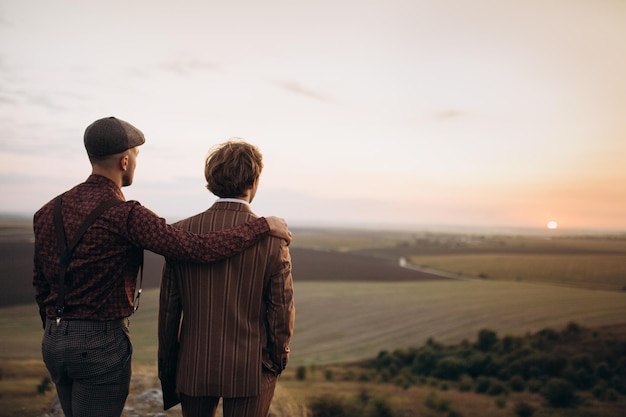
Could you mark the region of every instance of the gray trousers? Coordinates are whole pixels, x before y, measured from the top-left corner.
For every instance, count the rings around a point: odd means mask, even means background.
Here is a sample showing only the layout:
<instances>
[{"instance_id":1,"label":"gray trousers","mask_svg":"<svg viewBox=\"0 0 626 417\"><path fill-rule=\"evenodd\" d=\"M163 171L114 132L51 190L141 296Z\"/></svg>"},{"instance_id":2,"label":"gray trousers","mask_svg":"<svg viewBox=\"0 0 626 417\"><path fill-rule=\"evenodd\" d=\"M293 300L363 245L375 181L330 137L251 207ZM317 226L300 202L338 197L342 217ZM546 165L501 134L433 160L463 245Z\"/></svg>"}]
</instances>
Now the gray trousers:
<instances>
[{"instance_id":1,"label":"gray trousers","mask_svg":"<svg viewBox=\"0 0 626 417\"><path fill-rule=\"evenodd\" d=\"M60 402L66 417L120 417L130 389L132 346L129 338L127 320L105 321L61 320L59 327L54 320L47 319L42 344L43 359L55 385Z\"/></svg>"}]
</instances>

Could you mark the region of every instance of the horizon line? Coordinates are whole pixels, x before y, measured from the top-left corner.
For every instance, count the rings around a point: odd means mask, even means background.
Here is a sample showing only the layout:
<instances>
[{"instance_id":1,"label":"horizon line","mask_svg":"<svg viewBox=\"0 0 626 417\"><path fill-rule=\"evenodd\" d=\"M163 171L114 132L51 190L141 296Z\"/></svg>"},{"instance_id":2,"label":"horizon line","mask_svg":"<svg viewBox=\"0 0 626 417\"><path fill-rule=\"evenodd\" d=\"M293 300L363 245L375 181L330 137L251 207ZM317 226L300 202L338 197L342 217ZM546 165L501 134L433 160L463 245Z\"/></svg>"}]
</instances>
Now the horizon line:
<instances>
[{"instance_id":1,"label":"horizon line","mask_svg":"<svg viewBox=\"0 0 626 417\"><path fill-rule=\"evenodd\" d=\"M419 224L371 222L311 221L301 221L289 221L289 227L293 229L315 229L320 230L327 229L338 230L390 232L419 233L449 233L482 234L531 235L550 237L554 236L589 235L626 235L626 228L589 227L567 228L560 226L556 229L548 229L547 227L531 226L499 225L444 224L440 223L423 223ZM0 212L0 220L16 221L32 223L32 214L21 212ZM161 216L170 224L186 217L176 216Z\"/></svg>"}]
</instances>

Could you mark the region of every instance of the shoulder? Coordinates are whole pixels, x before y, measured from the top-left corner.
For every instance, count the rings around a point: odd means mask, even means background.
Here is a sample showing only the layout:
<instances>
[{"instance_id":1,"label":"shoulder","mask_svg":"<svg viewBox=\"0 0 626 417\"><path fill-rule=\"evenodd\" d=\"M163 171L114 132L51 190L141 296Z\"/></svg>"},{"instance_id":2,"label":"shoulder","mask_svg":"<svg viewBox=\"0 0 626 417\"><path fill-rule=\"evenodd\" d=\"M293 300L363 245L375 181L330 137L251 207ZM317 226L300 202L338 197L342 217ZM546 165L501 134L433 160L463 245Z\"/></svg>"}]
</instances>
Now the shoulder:
<instances>
[{"instance_id":1,"label":"shoulder","mask_svg":"<svg viewBox=\"0 0 626 417\"><path fill-rule=\"evenodd\" d=\"M45 204L34 213L34 219L40 218L41 216L45 215L53 210L54 202L56 198L55 196L55 198L51 200Z\"/></svg>"},{"instance_id":2,"label":"shoulder","mask_svg":"<svg viewBox=\"0 0 626 417\"><path fill-rule=\"evenodd\" d=\"M128 201L120 201L120 203L113 206L110 211L118 215L123 213L129 215L134 212L134 214L146 215L147 214L159 217L157 215L147 208L143 206L137 201L133 200Z\"/></svg>"},{"instance_id":3,"label":"shoulder","mask_svg":"<svg viewBox=\"0 0 626 417\"><path fill-rule=\"evenodd\" d=\"M197 228L201 225L206 222L206 218L210 211L205 211L172 223L171 225L176 228L185 230L190 231Z\"/></svg>"}]
</instances>

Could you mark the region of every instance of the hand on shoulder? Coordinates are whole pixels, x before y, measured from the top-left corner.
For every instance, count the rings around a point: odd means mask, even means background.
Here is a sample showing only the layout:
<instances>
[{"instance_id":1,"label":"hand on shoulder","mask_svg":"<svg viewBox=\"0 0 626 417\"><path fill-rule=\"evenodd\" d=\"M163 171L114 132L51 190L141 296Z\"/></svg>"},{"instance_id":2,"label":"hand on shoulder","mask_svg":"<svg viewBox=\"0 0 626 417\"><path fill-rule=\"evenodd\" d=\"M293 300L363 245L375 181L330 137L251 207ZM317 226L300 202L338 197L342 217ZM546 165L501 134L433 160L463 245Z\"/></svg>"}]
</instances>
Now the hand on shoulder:
<instances>
[{"instance_id":1,"label":"hand on shoulder","mask_svg":"<svg viewBox=\"0 0 626 417\"><path fill-rule=\"evenodd\" d=\"M281 238L286 240L288 246L292 240L292 235L288 228L286 221L282 218L271 216L265 217L265 218L270 228L270 235Z\"/></svg>"}]
</instances>

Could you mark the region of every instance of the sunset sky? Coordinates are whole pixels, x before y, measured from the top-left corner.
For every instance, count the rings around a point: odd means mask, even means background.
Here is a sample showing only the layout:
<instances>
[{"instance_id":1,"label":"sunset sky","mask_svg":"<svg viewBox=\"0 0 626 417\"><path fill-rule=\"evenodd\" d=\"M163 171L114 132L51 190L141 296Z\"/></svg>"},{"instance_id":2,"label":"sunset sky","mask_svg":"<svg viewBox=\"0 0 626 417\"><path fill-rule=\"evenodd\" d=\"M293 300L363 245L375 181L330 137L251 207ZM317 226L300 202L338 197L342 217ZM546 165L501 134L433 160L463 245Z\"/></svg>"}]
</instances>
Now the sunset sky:
<instances>
[{"instance_id":1,"label":"sunset sky","mask_svg":"<svg viewBox=\"0 0 626 417\"><path fill-rule=\"evenodd\" d=\"M145 133L134 184L123 192L171 221L202 211L216 199L204 188L203 163L209 148L236 135L256 145L264 155L265 167L253 208L258 215L279 215L293 225L421 227L442 225L546 228L549 221L557 221L561 230L586 228L626 230L626 0L438 0L196 1L156 1L0 0L0 212L31 214L51 198L83 180L91 173L82 140L84 128L99 117L116 116L133 124Z\"/></svg>"}]
</instances>

